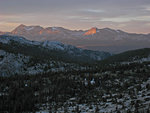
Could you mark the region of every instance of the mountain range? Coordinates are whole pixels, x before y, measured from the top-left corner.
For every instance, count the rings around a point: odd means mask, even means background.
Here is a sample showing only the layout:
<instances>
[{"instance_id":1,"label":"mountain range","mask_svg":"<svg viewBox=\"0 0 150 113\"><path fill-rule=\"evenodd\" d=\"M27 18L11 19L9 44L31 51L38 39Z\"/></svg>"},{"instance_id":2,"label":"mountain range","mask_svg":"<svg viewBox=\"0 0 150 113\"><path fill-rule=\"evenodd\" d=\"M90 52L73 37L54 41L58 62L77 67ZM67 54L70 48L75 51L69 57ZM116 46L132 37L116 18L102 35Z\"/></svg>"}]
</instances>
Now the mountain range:
<instances>
[{"instance_id":1,"label":"mountain range","mask_svg":"<svg viewBox=\"0 0 150 113\"><path fill-rule=\"evenodd\" d=\"M149 34L134 34L128 33L118 30L113 30L108 28L100 29L94 27L89 30L81 31L75 31L69 30L59 27L44 28L39 26L29 26L21 25L11 32L0 32L0 104L1 102L0 111L3 112L31 112L29 111L38 112L79 112L83 113L87 112L96 113L100 112L127 113L149 113L150 109L150 68L150 48L143 48L145 47L149 47ZM97 43L99 48L85 47L86 43L88 45ZM129 50L118 54L112 54L108 52L100 51L101 50L110 50L112 52L117 53L122 51ZM135 48L141 48L143 49L131 50ZM79 47L73 46L75 45L79 45ZM112 44L112 47L108 46ZM88 50L89 48L93 50Z\"/></svg>"},{"instance_id":2,"label":"mountain range","mask_svg":"<svg viewBox=\"0 0 150 113\"><path fill-rule=\"evenodd\" d=\"M54 41L45 41L41 42L37 41L31 41L19 36L0 35L0 75L4 75L21 74L29 73L32 74L50 71L56 71L54 70L61 71L65 71L74 69L76 70L78 66L82 67L82 65L93 64L110 56L111 56L111 54L107 52L86 50L79 48L74 47L76 46L68 45Z\"/></svg>"},{"instance_id":3,"label":"mountain range","mask_svg":"<svg viewBox=\"0 0 150 113\"><path fill-rule=\"evenodd\" d=\"M44 40L53 41L58 41L67 44L72 45L85 49L103 51L107 51L113 53L118 53L123 52L129 50L144 48L149 48L150 46L150 34L143 34L129 33L119 30L115 30L108 28L99 29L95 27L92 28L88 30L71 30L60 27L50 27L44 28L40 26L27 26L22 24L10 32L0 32L0 34L2 34L22 36L29 40L38 41L46 41Z\"/></svg>"}]
</instances>

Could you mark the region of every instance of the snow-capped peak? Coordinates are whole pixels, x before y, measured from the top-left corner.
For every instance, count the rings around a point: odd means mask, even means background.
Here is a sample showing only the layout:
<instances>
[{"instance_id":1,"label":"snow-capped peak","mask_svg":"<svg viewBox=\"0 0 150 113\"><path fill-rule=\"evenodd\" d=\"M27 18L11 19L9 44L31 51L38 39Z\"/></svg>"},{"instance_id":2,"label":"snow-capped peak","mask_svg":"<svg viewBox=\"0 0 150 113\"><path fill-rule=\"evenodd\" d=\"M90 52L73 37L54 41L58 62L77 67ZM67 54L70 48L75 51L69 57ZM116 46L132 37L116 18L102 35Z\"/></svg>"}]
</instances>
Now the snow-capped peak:
<instances>
[{"instance_id":1,"label":"snow-capped peak","mask_svg":"<svg viewBox=\"0 0 150 113\"><path fill-rule=\"evenodd\" d=\"M86 35L92 35L97 33L97 29L98 28L94 27L92 28L83 34Z\"/></svg>"}]
</instances>

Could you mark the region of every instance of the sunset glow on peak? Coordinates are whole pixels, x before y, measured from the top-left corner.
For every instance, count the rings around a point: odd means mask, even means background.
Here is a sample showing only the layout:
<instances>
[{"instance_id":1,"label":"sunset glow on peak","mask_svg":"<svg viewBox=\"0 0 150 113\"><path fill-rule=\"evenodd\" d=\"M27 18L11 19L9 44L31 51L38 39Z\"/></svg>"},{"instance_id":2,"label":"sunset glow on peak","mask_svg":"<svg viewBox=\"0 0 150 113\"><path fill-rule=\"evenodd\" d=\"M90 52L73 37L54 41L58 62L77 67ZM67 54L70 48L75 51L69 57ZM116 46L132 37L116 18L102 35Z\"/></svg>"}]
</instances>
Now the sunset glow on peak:
<instances>
[{"instance_id":1,"label":"sunset glow on peak","mask_svg":"<svg viewBox=\"0 0 150 113\"><path fill-rule=\"evenodd\" d=\"M98 28L94 27L92 28L85 33L83 34L86 35L91 35L96 34L97 30L97 29Z\"/></svg>"}]
</instances>

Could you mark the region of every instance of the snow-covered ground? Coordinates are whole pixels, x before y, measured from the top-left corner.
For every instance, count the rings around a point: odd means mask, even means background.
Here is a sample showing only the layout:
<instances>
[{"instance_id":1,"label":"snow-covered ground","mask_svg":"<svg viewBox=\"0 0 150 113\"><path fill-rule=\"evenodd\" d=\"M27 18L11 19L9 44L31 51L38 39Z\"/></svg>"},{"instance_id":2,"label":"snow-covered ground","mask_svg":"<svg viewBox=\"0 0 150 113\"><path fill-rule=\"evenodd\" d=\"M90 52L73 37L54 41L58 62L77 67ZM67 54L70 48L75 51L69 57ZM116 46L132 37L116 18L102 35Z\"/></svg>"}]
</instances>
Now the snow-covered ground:
<instances>
[{"instance_id":1,"label":"snow-covered ground","mask_svg":"<svg viewBox=\"0 0 150 113\"><path fill-rule=\"evenodd\" d=\"M71 69L78 70L78 65L76 64L70 63L66 63L58 61L48 61L45 63L39 63L33 64L31 60L30 61L31 57L29 56L25 56L21 54L17 54L9 53L3 50L0 50L0 76L7 76L19 74L23 75L28 74L33 75L46 72L54 72L67 71ZM81 68L79 69L86 69L83 67Z\"/></svg>"},{"instance_id":2,"label":"snow-covered ground","mask_svg":"<svg viewBox=\"0 0 150 113\"><path fill-rule=\"evenodd\" d=\"M57 109L57 113L66 113L66 111L70 113L75 112L77 112L77 108L80 112L81 113L93 113L97 111L95 110L99 110L96 112L105 113L117 113L117 111L120 111L122 113L127 113L128 109L129 110L132 112L134 112L136 108L133 104L132 106L132 102L136 103L138 101L138 109L140 111L144 110L146 112L147 109L149 109L150 99L150 89L149 91L146 87L146 85L150 83L150 78L145 82L144 82L141 84L142 90L135 92L136 97L134 98L133 98L126 92L122 93L123 96L120 98L117 93L113 93L111 94L112 96L106 94L102 97L105 98L106 98L106 102L96 100L98 101L96 103L92 102L87 104L79 104L76 102L77 98L75 96L73 99L73 97L66 101L62 106ZM41 110L36 113L47 113L49 112L49 105L44 104L45 107L41 107ZM130 89L131 89L135 87L137 85L127 88ZM54 109L53 107L50 111L53 111ZM114 104L114 99L117 102L115 103ZM144 95L146 96L143 96Z\"/></svg>"}]
</instances>

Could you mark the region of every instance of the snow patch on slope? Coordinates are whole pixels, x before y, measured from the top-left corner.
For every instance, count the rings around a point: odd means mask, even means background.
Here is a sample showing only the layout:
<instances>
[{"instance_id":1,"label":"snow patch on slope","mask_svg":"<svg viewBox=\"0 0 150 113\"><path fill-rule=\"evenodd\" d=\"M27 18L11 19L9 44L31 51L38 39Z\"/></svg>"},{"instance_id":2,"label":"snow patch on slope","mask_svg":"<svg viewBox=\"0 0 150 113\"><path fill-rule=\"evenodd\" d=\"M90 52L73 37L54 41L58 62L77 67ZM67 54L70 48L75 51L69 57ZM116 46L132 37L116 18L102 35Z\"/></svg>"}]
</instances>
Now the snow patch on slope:
<instances>
[{"instance_id":1,"label":"snow patch on slope","mask_svg":"<svg viewBox=\"0 0 150 113\"><path fill-rule=\"evenodd\" d=\"M43 47L47 47L51 49L55 49L64 50L65 49L63 44L59 42L55 41L44 41L42 45Z\"/></svg>"},{"instance_id":2,"label":"snow patch on slope","mask_svg":"<svg viewBox=\"0 0 150 113\"><path fill-rule=\"evenodd\" d=\"M25 30L29 31L34 29L34 27L29 27L31 26L27 27L24 27Z\"/></svg>"}]
</instances>

